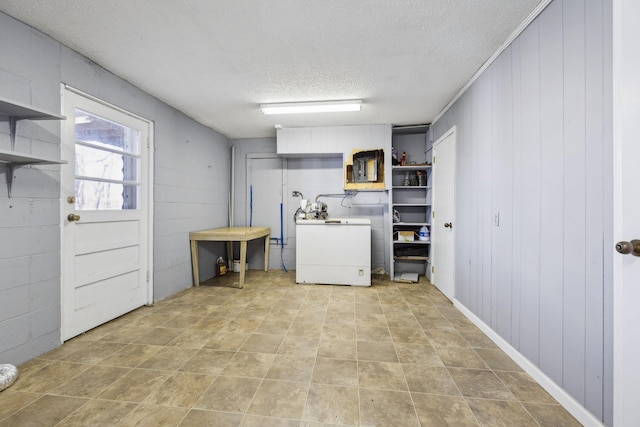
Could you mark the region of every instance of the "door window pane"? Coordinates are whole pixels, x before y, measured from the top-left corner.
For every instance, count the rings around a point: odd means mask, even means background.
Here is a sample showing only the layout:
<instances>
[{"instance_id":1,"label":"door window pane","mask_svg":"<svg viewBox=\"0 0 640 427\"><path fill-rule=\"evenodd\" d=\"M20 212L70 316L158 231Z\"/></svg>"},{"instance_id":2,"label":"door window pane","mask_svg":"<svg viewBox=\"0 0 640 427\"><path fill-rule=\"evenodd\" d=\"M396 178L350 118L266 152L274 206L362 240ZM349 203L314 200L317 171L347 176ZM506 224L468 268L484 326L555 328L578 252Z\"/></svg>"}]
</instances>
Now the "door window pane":
<instances>
[{"instance_id":1,"label":"door window pane","mask_svg":"<svg viewBox=\"0 0 640 427\"><path fill-rule=\"evenodd\" d=\"M88 112L77 109L75 120L75 177L76 209L83 210L108 210L138 209L139 204L138 196L139 192L140 152L140 135L139 131Z\"/></svg>"}]
</instances>

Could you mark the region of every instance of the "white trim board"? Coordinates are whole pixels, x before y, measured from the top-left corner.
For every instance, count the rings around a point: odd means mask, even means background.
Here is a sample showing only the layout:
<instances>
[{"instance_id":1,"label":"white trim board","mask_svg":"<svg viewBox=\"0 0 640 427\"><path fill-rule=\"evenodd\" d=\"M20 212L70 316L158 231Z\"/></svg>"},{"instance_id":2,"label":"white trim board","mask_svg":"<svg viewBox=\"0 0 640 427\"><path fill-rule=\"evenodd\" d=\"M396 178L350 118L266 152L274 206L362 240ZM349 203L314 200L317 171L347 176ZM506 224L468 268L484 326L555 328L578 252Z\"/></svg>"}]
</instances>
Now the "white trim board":
<instances>
[{"instance_id":1,"label":"white trim board","mask_svg":"<svg viewBox=\"0 0 640 427\"><path fill-rule=\"evenodd\" d=\"M455 103L499 56L542 12L553 0L542 0L530 14L514 31L483 64L470 79L451 100L430 123L436 123Z\"/></svg>"},{"instance_id":2,"label":"white trim board","mask_svg":"<svg viewBox=\"0 0 640 427\"><path fill-rule=\"evenodd\" d=\"M460 311L486 335L502 350L510 357L528 374L569 412L573 416L585 427L604 427L604 424L592 414L536 366L514 348L460 302L454 298L453 305Z\"/></svg>"}]
</instances>

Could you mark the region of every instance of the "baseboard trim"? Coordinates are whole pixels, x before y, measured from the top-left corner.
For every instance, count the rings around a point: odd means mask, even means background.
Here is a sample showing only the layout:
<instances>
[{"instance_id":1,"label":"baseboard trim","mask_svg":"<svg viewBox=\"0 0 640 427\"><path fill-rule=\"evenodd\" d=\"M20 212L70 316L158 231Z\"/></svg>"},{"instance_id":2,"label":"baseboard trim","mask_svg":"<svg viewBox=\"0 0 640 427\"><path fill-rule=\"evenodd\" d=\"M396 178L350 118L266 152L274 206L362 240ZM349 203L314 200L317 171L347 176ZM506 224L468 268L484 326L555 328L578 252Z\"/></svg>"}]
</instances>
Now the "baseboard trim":
<instances>
[{"instance_id":1,"label":"baseboard trim","mask_svg":"<svg viewBox=\"0 0 640 427\"><path fill-rule=\"evenodd\" d=\"M585 427L604 427L604 424L592 414L570 395L546 375L535 365L531 362L473 313L461 303L454 298L453 305L460 311L485 334L501 349L508 355L527 373L533 378L571 414Z\"/></svg>"}]
</instances>

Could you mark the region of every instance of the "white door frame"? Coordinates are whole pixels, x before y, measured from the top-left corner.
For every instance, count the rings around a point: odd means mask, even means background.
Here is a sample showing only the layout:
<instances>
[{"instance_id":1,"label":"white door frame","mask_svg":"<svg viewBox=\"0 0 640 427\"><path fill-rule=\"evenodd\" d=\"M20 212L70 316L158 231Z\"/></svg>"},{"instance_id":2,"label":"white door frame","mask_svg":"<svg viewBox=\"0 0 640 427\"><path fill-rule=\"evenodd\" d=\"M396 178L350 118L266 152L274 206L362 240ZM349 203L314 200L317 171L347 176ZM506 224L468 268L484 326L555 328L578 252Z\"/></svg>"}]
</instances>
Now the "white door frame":
<instances>
[{"instance_id":1,"label":"white door frame","mask_svg":"<svg viewBox=\"0 0 640 427\"><path fill-rule=\"evenodd\" d=\"M454 188L452 216L451 221L454 227L449 230L453 235L451 245L452 243L452 261L451 277L449 278L452 288L450 295L444 295L452 301L455 299L455 278L456 228L455 204L456 194L455 190L457 157L455 154L457 149L456 132L456 126L453 126L441 136L438 139L433 145L433 154L435 158L436 150L440 144L448 138L453 137L452 141L454 152L453 166L454 168L453 176L454 182ZM432 268L430 280L435 286L442 290L434 281L434 276L439 275L433 270L438 266L433 262L438 260L437 249L438 241L438 236L441 236L444 230L434 228L434 219L443 217L438 215L436 203L438 202L437 197L438 192L436 176L437 162L436 157L433 164L432 178L433 182L432 188L432 205L431 232L432 247L431 248L431 262Z\"/></svg>"},{"instance_id":2,"label":"white door frame","mask_svg":"<svg viewBox=\"0 0 640 427\"><path fill-rule=\"evenodd\" d=\"M146 123L148 135L148 142L146 145L148 160L148 168L146 177L148 185L147 197L144 203L148 205L147 214L145 220L147 223L147 265L146 267L148 276L146 294L146 304L149 305L153 304L153 288L154 278L153 273L154 269L153 256L153 207L154 199L153 195L154 163L154 122L123 109L80 90L62 83L60 86L61 108L65 109L65 92L71 92L135 118ZM61 302L61 317L64 312L64 285L66 281L64 263L64 251L61 250L60 259L60 264L61 278L60 282ZM60 336L62 343L65 336L64 323L61 318ZM60 235L61 243L64 236L64 221L60 221ZM64 182L61 176L60 183L60 192L62 198L64 195ZM61 218L64 218L65 206L63 200L60 205ZM61 120L61 135L64 135L64 130L65 122ZM74 118L67 117L67 121Z\"/></svg>"},{"instance_id":3,"label":"white door frame","mask_svg":"<svg viewBox=\"0 0 640 427\"><path fill-rule=\"evenodd\" d=\"M640 239L640 217L637 213L640 209L640 165L640 141L638 137L637 124L640 117L640 59L637 54L637 47L640 40L640 29L637 22L640 17L640 4L635 0L613 0L613 188L614 203L613 210L613 242ZM640 351L637 329L640 322L640 258L629 255L620 255L611 247L604 250L613 257L613 362L614 426L621 427L638 425L640 418L640 406L637 401L640 394L640 370L638 366Z\"/></svg>"}]
</instances>

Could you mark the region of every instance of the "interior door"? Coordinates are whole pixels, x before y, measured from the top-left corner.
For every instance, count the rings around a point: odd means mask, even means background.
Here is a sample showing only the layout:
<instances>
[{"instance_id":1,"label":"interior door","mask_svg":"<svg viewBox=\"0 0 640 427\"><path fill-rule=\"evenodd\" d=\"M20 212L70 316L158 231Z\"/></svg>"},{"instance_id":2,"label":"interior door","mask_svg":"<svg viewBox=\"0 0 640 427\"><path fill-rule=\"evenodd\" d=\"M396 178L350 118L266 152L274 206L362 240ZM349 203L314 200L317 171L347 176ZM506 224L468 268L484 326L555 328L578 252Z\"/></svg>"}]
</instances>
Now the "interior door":
<instances>
[{"instance_id":1,"label":"interior door","mask_svg":"<svg viewBox=\"0 0 640 427\"><path fill-rule=\"evenodd\" d=\"M629 242L640 238L640 144L638 140L638 124L640 120L640 58L636 52L640 43L640 28L637 21L640 16L640 3L635 0L615 0L613 15L614 134L614 242ZM640 406L637 401L640 394L640 370L637 365L640 358L640 342L638 338L638 326L640 322L640 257L616 252L612 247L613 261L614 289L614 426L637 426L640 419Z\"/></svg>"},{"instance_id":2,"label":"interior door","mask_svg":"<svg viewBox=\"0 0 640 427\"><path fill-rule=\"evenodd\" d=\"M437 287L448 299L453 300L455 296L455 182L456 150L455 127L448 131L434 143L433 154L432 186L433 190L432 202L431 237L432 242L431 255L431 283Z\"/></svg>"},{"instance_id":3,"label":"interior door","mask_svg":"<svg viewBox=\"0 0 640 427\"><path fill-rule=\"evenodd\" d=\"M150 273L150 175L150 123L111 106L66 88L62 88L64 112L67 119L63 124L62 139L62 158L69 163L62 168L61 190L62 206L62 339L66 340L152 301Z\"/></svg>"}]
</instances>

